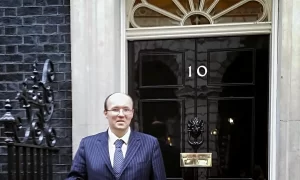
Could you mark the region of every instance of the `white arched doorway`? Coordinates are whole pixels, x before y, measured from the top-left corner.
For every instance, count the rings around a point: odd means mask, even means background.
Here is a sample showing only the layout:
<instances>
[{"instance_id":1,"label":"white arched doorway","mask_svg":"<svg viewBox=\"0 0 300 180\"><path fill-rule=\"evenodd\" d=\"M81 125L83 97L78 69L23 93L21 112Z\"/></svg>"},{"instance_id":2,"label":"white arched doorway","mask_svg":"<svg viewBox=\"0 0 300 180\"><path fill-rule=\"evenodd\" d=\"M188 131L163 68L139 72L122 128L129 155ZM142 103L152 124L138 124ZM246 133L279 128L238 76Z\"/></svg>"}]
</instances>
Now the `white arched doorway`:
<instances>
[{"instance_id":1,"label":"white arched doorway","mask_svg":"<svg viewBox=\"0 0 300 180\"><path fill-rule=\"evenodd\" d=\"M122 15L121 13L122 27L121 36L123 41L120 45L126 48L121 48L123 56L121 54L121 79L123 79L121 86L122 91L128 92L128 60L127 41L164 39L173 39L203 37L214 37L244 35L270 35L270 65L269 69L270 73L270 87L269 96L270 100L269 109L269 133L268 137L269 143L269 165L268 176L271 180L276 179L276 170L275 166L277 161L276 151L278 135L277 119L277 103L276 99L277 93L277 54L276 50L277 46L277 26L278 12L271 9L278 9L278 1L256 0L229 1L223 0L185 0L171 0L167 1L147 0L131 0L122 3ZM252 3L254 9L251 14L247 14L247 6ZM242 7L246 7L246 11L240 11ZM219 9L214 11L214 8Z\"/></svg>"}]
</instances>

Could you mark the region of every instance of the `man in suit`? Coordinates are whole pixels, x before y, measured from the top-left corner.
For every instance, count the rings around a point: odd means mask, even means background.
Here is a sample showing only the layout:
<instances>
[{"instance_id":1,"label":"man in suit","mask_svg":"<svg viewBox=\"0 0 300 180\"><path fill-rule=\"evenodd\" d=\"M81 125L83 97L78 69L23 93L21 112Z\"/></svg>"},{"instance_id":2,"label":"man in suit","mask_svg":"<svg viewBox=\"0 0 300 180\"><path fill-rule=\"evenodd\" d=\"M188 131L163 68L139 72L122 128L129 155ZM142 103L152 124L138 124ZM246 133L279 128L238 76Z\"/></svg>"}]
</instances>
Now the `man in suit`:
<instances>
[{"instance_id":1,"label":"man in suit","mask_svg":"<svg viewBox=\"0 0 300 180\"><path fill-rule=\"evenodd\" d=\"M143 133L135 132L130 129L130 123L133 117L134 110L133 107L133 102L131 97L122 93L113 93L107 97L104 103L104 114L108 120L109 127L107 131L94 135L83 138L80 143L78 150L74 158L71 170L67 177L67 180L74 180L78 179L91 180L166 180L165 168L158 140L152 136Z\"/></svg>"}]
</instances>

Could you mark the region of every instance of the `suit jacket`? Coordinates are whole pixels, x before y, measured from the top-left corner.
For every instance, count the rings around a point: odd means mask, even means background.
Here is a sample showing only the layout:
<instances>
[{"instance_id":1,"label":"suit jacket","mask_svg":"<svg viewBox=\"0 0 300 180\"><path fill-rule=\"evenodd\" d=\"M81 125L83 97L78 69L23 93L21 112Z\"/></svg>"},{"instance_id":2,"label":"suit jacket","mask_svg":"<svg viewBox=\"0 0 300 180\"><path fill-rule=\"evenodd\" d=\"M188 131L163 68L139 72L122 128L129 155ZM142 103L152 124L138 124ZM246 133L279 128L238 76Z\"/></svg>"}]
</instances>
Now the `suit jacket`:
<instances>
[{"instance_id":1,"label":"suit jacket","mask_svg":"<svg viewBox=\"0 0 300 180\"><path fill-rule=\"evenodd\" d=\"M116 177L110 161L108 147L108 131L83 138L80 143L72 164L71 170L67 177L67 180L74 180L78 179L91 180L166 180L165 168L159 144L157 139L149 135L133 131L132 130L129 138L127 151L125 156L123 168L119 177Z\"/></svg>"}]
</instances>

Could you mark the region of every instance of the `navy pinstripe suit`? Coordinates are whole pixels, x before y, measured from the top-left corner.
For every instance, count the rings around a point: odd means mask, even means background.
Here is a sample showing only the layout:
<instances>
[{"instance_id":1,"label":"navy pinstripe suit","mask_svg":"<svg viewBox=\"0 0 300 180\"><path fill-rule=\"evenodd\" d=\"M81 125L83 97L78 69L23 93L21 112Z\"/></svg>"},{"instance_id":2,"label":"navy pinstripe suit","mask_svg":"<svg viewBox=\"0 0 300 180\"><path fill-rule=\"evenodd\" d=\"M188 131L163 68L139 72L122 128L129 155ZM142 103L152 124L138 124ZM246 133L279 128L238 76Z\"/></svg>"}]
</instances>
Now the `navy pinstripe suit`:
<instances>
[{"instance_id":1,"label":"navy pinstripe suit","mask_svg":"<svg viewBox=\"0 0 300 180\"><path fill-rule=\"evenodd\" d=\"M74 180L78 179L91 180L166 180L165 168L158 141L157 139L149 135L132 131L129 138L128 147L120 177L116 179L115 174L110 161L108 147L108 135L107 131L101 133L83 138L80 144L77 152L74 158L70 173L68 175L67 180Z\"/></svg>"}]
</instances>

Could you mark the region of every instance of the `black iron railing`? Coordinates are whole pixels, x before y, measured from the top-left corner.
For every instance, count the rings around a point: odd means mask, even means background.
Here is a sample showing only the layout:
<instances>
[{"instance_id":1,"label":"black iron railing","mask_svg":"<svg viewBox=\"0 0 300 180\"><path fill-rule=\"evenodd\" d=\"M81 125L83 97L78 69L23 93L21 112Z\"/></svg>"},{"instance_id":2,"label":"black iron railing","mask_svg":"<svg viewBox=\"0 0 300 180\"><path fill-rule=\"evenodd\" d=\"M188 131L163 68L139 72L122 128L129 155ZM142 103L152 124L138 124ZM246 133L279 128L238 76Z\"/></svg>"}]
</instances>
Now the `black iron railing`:
<instances>
[{"instance_id":1,"label":"black iron railing","mask_svg":"<svg viewBox=\"0 0 300 180\"><path fill-rule=\"evenodd\" d=\"M23 82L21 91L17 93L16 99L20 104L21 108L25 110L26 118L16 117L16 118L11 114L12 108L11 101L7 98L5 105L6 112L0 119L0 125L4 125L4 133L6 136L5 142L0 144L7 146L7 155L8 163L7 174L8 180L52 180L53 168L53 163L52 159L54 154L58 152L58 148L55 148L56 140L56 131L51 127L50 122L54 109L53 96L53 92L47 82L53 82L54 78L54 71L52 62L47 59L44 65L41 80L39 77L39 73L37 70L37 63L34 63L33 68L33 75L28 79Z\"/></svg>"}]
</instances>

